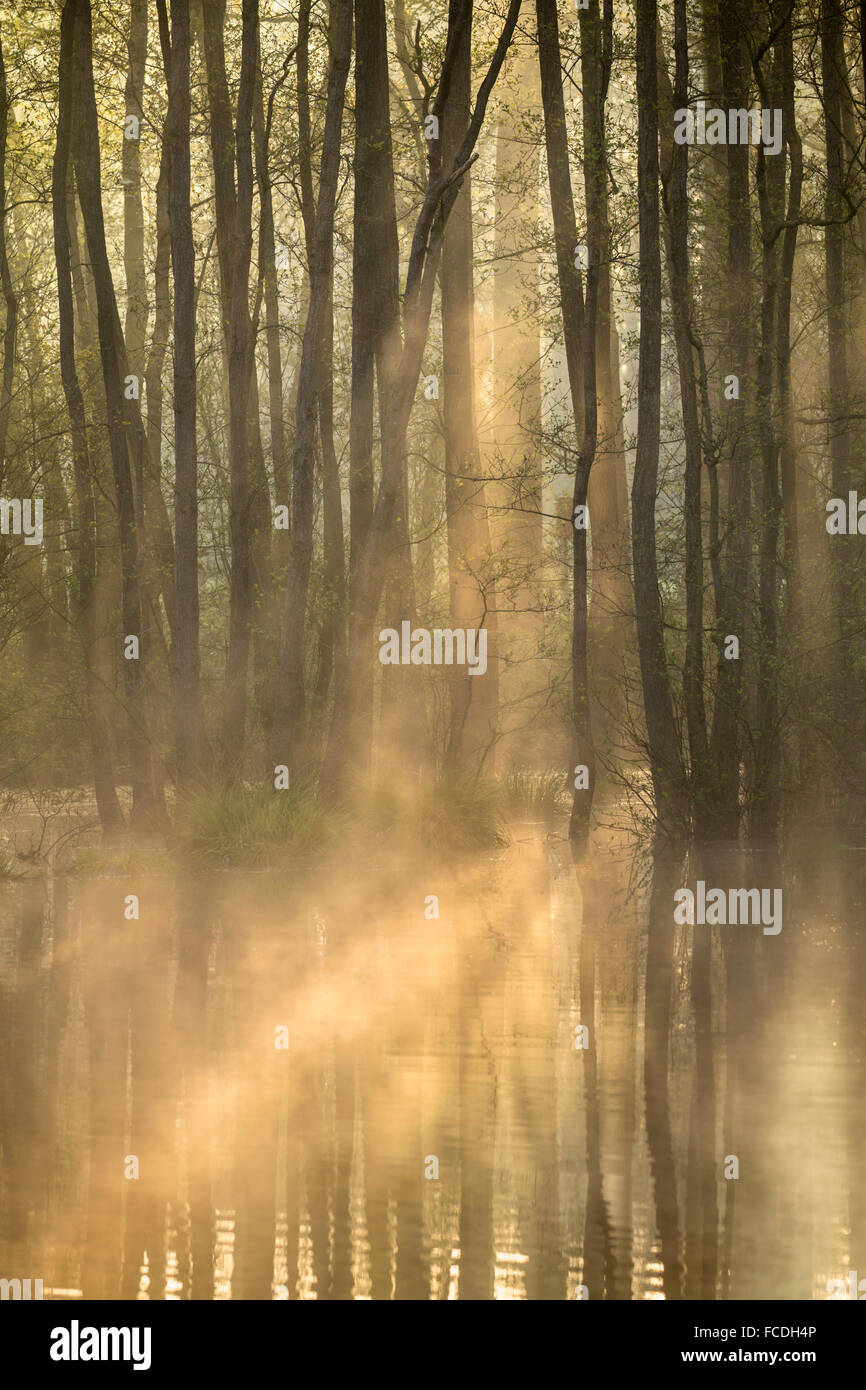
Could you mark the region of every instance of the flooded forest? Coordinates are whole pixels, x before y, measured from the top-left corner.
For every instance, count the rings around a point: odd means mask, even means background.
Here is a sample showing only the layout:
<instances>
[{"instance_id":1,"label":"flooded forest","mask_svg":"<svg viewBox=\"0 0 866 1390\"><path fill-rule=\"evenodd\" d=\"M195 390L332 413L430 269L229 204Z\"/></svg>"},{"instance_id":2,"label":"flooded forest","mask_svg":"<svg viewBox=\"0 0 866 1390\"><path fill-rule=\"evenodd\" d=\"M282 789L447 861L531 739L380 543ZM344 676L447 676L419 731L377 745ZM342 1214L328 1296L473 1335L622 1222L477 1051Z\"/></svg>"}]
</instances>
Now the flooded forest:
<instances>
[{"instance_id":1,"label":"flooded forest","mask_svg":"<svg viewBox=\"0 0 866 1390\"><path fill-rule=\"evenodd\" d=\"M866 1292L866 6L836 0L0 0L0 1296L62 1300L825 1300Z\"/></svg>"}]
</instances>

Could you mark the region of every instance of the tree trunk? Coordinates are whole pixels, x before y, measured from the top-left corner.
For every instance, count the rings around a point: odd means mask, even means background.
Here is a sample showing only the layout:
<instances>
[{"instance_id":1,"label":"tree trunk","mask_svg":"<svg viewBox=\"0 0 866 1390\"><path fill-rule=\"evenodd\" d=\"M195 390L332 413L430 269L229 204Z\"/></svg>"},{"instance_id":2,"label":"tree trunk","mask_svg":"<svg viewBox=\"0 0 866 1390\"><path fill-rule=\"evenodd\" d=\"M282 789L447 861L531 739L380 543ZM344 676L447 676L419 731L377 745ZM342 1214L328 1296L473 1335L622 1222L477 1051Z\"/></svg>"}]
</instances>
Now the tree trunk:
<instances>
[{"instance_id":1,"label":"tree trunk","mask_svg":"<svg viewBox=\"0 0 866 1390\"><path fill-rule=\"evenodd\" d=\"M479 771L496 737L497 687L495 655L490 651L490 630L495 610L489 535L475 417L474 308L471 179L467 174L450 217L444 238L440 276L442 299L442 347L450 620L457 628L487 630L487 670L483 676L471 675L468 666L450 673L450 721L446 751L446 764ZM471 91L471 14L461 33L454 70L443 112L442 157L446 165L453 160L469 118ZM455 20L461 0L451 0L450 24Z\"/></svg>"},{"instance_id":2,"label":"tree trunk","mask_svg":"<svg viewBox=\"0 0 866 1390\"><path fill-rule=\"evenodd\" d=\"M693 330L694 305L690 281L688 166L688 145L673 142L674 111L687 108L689 78L686 0L675 0L675 75L673 89L662 57L660 32L659 76L662 95L664 169L662 175L664 203L668 227L665 239L685 445L685 554L686 640L683 678L690 759L690 804L695 827L699 835L706 833L713 792L708 755L708 733L704 698L703 609L704 579L702 515L702 443Z\"/></svg>"},{"instance_id":3,"label":"tree trunk","mask_svg":"<svg viewBox=\"0 0 866 1390\"><path fill-rule=\"evenodd\" d=\"M847 417L850 412L845 259L845 167L842 132L842 85L845 80L844 21L841 0L821 0L821 63L823 91L826 173L825 217L825 276L827 307L828 412L830 423L831 481L834 497L846 499L855 485L855 472L852 466L850 428ZM856 678L852 666L852 635L858 623L857 538L838 534L830 542L836 593L840 642L837 672L837 694L835 714L837 754L846 761L854 744L850 733L857 728Z\"/></svg>"},{"instance_id":4,"label":"tree trunk","mask_svg":"<svg viewBox=\"0 0 866 1390\"><path fill-rule=\"evenodd\" d=\"M225 0L203 0L203 34L207 76L223 333L228 367L231 566L229 636L222 728L224 752L230 775L241 767L246 724L249 656L254 604L253 548L254 490L250 481L250 452L256 468L256 438L251 441L253 338L248 299L252 241L253 163L252 142L252 117L258 49L258 0L242 0L241 69L234 130L226 67L224 41Z\"/></svg>"},{"instance_id":5,"label":"tree trunk","mask_svg":"<svg viewBox=\"0 0 866 1390\"><path fill-rule=\"evenodd\" d=\"M744 698L745 682L743 671L749 655L750 598L752 574L749 522L751 499L751 465L754 386L750 249L749 146L732 144L727 147L727 210L728 230L727 271L726 375L737 377L739 396L724 402L725 438L728 442L727 550L721 561L721 586L717 601L715 640L719 651L711 741L711 754L716 785L714 831L723 838L734 838L739 826L740 766L743 753ZM729 110L748 105L748 85L744 61L742 24L737 16L721 6L719 12L724 103ZM725 657L726 638L737 637L740 658Z\"/></svg>"},{"instance_id":6,"label":"tree trunk","mask_svg":"<svg viewBox=\"0 0 866 1390\"><path fill-rule=\"evenodd\" d=\"M335 205L340 165L340 140L346 84L351 56L352 15L351 0L334 0L331 58L310 280L310 299L301 360L295 422L292 494L292 546L285 600L271 742L274 763L285 763L293 776L306 762L302 728L304 701L304 642L308 593L313 554L314 446L321 385L325 322L330 302Z\"/></svg>"},{"instance_id":7,"label":"tree trunk","mask_svg":"<svg viewBox=\"0 0 866 1390\"><path fill-rule=\"evenodd\" d=\"M53 234L58 287L60 366L62 383L71 421L71 444L77 508L77 545L78 617L87 681L88 712L96 801L103 830L108 834L123 828L124 820L115 785L110 733L99 673L94 664L94 643L97 637L94 613L96 574L96 526L93 481L87 443L87 427L84 400L76 368L73 288L68 213L68 187L72 132L78 114L75 101L76 85L73 65L77 0L67 0L62 13L59 77L57 138L52 175Z\"/></svg>"},{"instance_id":8,"label":"tree trunk","mask_svg":"<svg viewBox=\"0 0 866 1390\"><path fill-rule=\"evenodd\" d=\"M140 138L129 139L124 136L122 143L122 176L124 192L124 260L127 293L126 300L125 337L127 356L131 372L142 378L145 366L145 340L148 309L148 301L144 262L144 219L141 184ZM143 100L147 39L147 0L130 0L130 27L128 45L129 60L125 94L125 117L134 116L143 124Z\"/></svg>"},{"instance_id":9,"label":"tree trunk","mask_svg":"<svg viewBox=\"0 0 866 1390\"><path fill-rule=\"evenodd\" d=\"M0 487L6 483L6 451L14 374L18 310L17 299L13 288L7 251L6 222L6 154L9 111L4 56L0 39L0 280L6 312L3 337L2 378L0 382Z\"/></svg>"},{"instance_id":10,"label":"tree trunk","mask_svg":"<svg viewBox=\"0 0 866 1390\"><path fill-rule=\"evenodd\" d=\"M190 25L189 0L171 0L171 61L168 124L169 128L171 248L174 284L175 585L176 607L176 633L173 647L176 757L179 781L188 783L201 768L203 732L200 681L198 547L198 488L196 406L197 401L195 256L190 207Z\"/></svg>"},{"instance_id":11,"label":"tree trunk","mask_svg":"<svg viewBox=\"0 0 866 1390\"><path fill-rule=\"evenodd\" d=\"M395 331L394 367L388 374L387 410L380 412L382 465L380 485L366 540L357 565L348 638L348 669L362 673L373 664L373 628L390 557L400 548L396 527L400 504L405 495L407 432L427 337L444 230L463 176L474 159L473 154L492 90L509 47L520 10L520 0L511 0L497 46L480 88L469 125L450 171L443 174L440 141L431 139L427 189L414 230L403 302L403 347L397 354ZM358 684L347 680L342 697L335 705L324 780L332 796L339 792L357 759L366 763L363 726L359 719ZM468 0L463 0L459 12L452 9L449 19L449 35L432 113L441 121L456 58L460 34L468 19Z\"/></svg>"},{"instance_id":12,"label":"tree trunk","mask_svg":"<svg viewBox=\"0 0 866 1390\"><path fill-rule=\"evenodd\" d=\"M106 403L108 431L119 514L124 637L132 635L142 639L138 525L135 494L125 425L123 383L126 363L122 358L122 337L106 245L102 205L98 122L93 81L90 0L68 0L75 16L75 55L79 119L74 130L72 153L96 296L98 333ZM152 824L156 811L151 754L147 725L143 666L150 655L142 649L138 660L124 660L134 823Z\"/></svg>"},{"instance_id":13,"label":"tree trunk","mask_svg":"<svg viewBox=\"0 0 866 1390\"><path fill-rule=\"evenodd\" d=\"M369 532L375 500L374 451L375 392L377 380L380 417L387 408L389 355L399 350L399 281L399 256L390 115L386 15L383 0L355 0L355 112L352 343L352 374L350 416L350 595L354 594L358 565ZM367 662L360 671L344 669L345 680L355 682L359 724L363 721L364 733L358 744L369 752L372 738L373 691L372 666ZM340 706L345 698L343 677L338 675L335 702Z\"/></svg>"},{"instance_id":14,"label":"tree trunk","mask_svg":"<svg viewBox=\"0 0 866 1390\"><path fill-rule=\"evenodd\" d=\"M656 41L657 10L655 0L637 0L638 193L640 266L640 335L637 438L632 496L632 543L637 630L650 766L658 825L669 833L681 829L685 811L679 742L674 718L664 634L664 622L658 576L656 537L656 505L660 436L661 341L661 289L658 134L658 95Z\"/></svg>"},{"instance_id":15,"label":"tree trunk","mask_svg":"<svg viewBox=\"0 0 866 1390\"><path fill-rule=\"evenodd\" d=\"M545 657L543 532L542 363L541 324L539 313L539 167L537 147L526 142L526 119L536 119L541 104L535 42L530 37L523 47L512 50L509 94L501 103L496 132L496 218L491 331L494 409L489 424L490 445L484 448L500 477L485 490L493 509L490 524L499 582L496 587L497 653L502 735L496 751L503 765L534 767L543 762L538 723L549 698L550 669Z\"/></svg>"}]
</instances>

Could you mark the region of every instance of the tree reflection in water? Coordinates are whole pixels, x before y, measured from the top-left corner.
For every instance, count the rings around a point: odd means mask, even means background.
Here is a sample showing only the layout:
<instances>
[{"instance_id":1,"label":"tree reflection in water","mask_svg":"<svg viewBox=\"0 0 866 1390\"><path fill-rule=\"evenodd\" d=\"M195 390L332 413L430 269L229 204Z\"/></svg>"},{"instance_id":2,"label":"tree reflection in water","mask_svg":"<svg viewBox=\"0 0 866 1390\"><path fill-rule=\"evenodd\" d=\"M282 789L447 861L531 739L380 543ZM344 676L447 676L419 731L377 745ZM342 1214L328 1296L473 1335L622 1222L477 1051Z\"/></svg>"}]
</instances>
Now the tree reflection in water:
<instances>
[{"instance_id":1,"label":"tree reflection in water","mask_svg":"<svg viewBox=\"0 0 866 1390\"><path fill-rule=\"evenodd\" d=\"M563 843L527 835L500 856L435 877L440 917L425 918L423 876L401 864L368 877L230 873L140 880L138 921L123 917L128 880L31 879L5 888L0 923L0 1117L3 1269L45 1279L46 1296L185 1298L564 1299L825 1297L827 1279L866 1265L866 1203L857 1177L866 1137L861 1103L866 1048L861 1006L866 970L861 915L866 858L857 851L785 856L701 849L640 859L609 838L574 865ZM699 878L720 887L748 882L785 888L784 930L776 937L755 928L676 925L674 890ZM578 1027L589 1028L589 1047L574 1046ZM138 1158L138 1179L124 1177L130 1155Z\"/></svg>"}]
</instances>

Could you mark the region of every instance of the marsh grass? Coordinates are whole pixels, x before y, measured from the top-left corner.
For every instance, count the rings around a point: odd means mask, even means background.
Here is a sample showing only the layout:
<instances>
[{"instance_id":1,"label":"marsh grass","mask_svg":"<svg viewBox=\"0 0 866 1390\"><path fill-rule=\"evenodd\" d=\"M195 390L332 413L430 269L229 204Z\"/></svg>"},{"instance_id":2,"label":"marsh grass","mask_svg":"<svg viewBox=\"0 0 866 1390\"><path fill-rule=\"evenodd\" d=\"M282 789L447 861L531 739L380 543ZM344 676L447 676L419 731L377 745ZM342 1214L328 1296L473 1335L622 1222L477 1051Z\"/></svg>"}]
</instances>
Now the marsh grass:
<instances>
[{"instance_id":1,"label":"marsh grass","mask_svg":"<svg viewBox=\"0 0 866 1390\"><path fill-rule=\"evenodd\" d=\"M212 789L192 794L178 801L175 824L177 848L183 857L208 864L232 867L278 867L294 861L306 861L335 849L346 828L344 813L321 803L307 786L299 784L283 791L276 791L270 787L249 787L241 785L218 791Z\"/></svg>"},{"instance_id":2,"label":"marsh grass","mask_svg":"<svg viewBox=\"0 0 866 1390\"><path fill-rule=\"evenodd\" d=\"M173 806L173 831L166 842L144 846L129 839L80 849L73 861L74 873L111 874L167 870L172 862L231 869L264 869L314 865L338 854L368 855L396 851L454 858L500 849L508 843L507 824L518 819L551 819L567 810L567 793L559 769L541 773L511 772L500 778L477 779L458 772L423 781L402 781L396 777L355 786L339 807L322 801L311 784L299 783L282 792L266 786L241 783L228 787L204 786L178 797Z\"/></svg>"},{"instance_id":3,"label":"marsh grass","mask_svg":"<svg viewBox=\"0 0 866 1390\"><path fill-rule=\"evenodd\" d=\"M560 769L552 769L542 772L517 770L507 773L499 784L504 812L510 817L543 820L553 819L567 812L569 808L569 797L566 778Z\"/></svg>"}]
</instances>

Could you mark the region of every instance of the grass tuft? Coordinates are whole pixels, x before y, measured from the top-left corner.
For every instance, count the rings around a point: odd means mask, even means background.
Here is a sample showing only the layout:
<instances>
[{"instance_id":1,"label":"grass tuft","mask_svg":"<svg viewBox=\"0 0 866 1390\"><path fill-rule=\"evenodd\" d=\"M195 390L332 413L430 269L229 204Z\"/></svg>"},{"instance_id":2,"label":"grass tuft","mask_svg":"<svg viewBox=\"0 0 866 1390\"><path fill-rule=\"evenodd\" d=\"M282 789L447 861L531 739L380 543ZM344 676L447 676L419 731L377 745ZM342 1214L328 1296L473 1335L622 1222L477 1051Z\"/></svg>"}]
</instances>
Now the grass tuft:
<instances>
[{"instance_id":1,"label":"grass tuft","mask_svg":"<svg viewBox=\"0 0 866 1390\"><path fill-rule=\"evenodd\" d=\"M283 791L239 786L217 792L210 790L192 794L178 803L176 821L177 845L187 857L207 864L237 867L280 867L300 859L310 859L335 847L343 827L340 813L321 804L308 787L299 784Z\"/></svg>"},{"instance_id":2,"label":"grass tuft","mask_svg":"<svg viewBox=\"0 0 866 1390\"><path fill-rule=\"evenodd\" d=\"M538 819L551 819L567 811L569 803L565 775L559 770L554 769L539 773L517 769L506 774L501 784L504 807L508 815L515 818Z\"/></svg>"}]
</instances>

